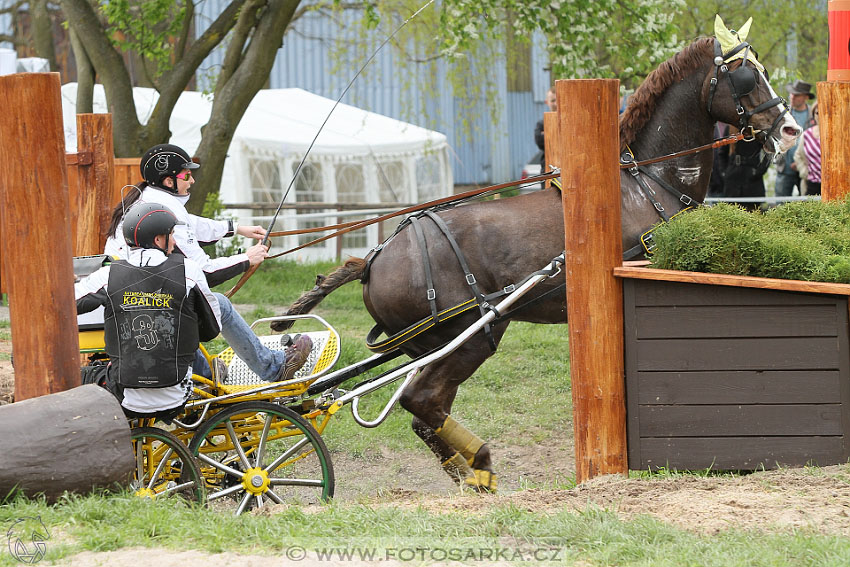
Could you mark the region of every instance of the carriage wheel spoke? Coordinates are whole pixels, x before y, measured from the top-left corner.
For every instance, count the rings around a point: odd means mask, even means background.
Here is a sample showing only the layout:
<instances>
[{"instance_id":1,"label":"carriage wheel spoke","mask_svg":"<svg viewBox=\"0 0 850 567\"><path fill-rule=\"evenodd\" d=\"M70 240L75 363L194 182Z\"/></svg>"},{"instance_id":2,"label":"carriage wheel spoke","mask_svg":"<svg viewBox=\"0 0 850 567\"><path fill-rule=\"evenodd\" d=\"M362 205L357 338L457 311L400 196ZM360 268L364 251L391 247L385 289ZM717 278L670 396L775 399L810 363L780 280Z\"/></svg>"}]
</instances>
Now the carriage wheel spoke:
<instances>
[{"instance_id":1,"label":"carriage wheel spoke","mask_svg":"<svg viewBox=\"0 0 850 567\"><path fill-rule=\"evenodd\" d=\"M246 491L246 492L239 505L235 513L236 516L240 515L246 510L251 498L251 493Z\"/></svg>"},{"instance_id":2,"label":"carriage wheel spoke","mask_svg":"<svg viewBox=\"0 0 850 567\"><path fill-rule=\"evenodd\" d=\"M261 494L257 494L256 497L257 508L261 508L264 506L264 502L263 498Z\"/></svg>"},{"instance_id":3,"label":"carriage wheel spoke","mask_svg":"<svg viewBox=\"0 0 850 567\"><path fill-rule=\"evenodd\" d=\"M182 483L172 487L170 487L162 492L161 495L166 495L188 488L193 488L197 485L193 480L188 482Z\"/></svg>"},{"instance_id":4,"label":"carriage wheel spoke","mask_svg":"<svg viewBox=\"0 0 850 567\"><path fill-rule=\"evenodd\" d=\"M197 456L198 460L210 465L221 471L231 475L237 478L241 479L244 473L228 466L223 463L216 460L200 452Z\"/></svg>"},{"instance_id":5,"label":"carriage wheel spoke","mask_svg":"<svg viewBox=\"0 0 850 567\"><path fill-rule=\"evenodd\" d=\"M273 414L267 413L265 416L264 426L260 437L254 466L258 468L261 467L263 457L266 447L266 442L272 422L274 418Z\"/></svg>"},{"instance_id":6,"label":"carriage wheel spoke","mask_svg":"<svg viewBox=\"0 0 850 567\"><path fill-rule=\"evenodd\" d=\"M138 439L136 446L136 463L137 467L136 474L136 479L139 487L141 487L143 482L144 476L144 452L145 452L143 439Z\"/></svg>"},{"instance_id":7,"label":"carriage wheel spoke","mask_svg":"<svg viewBox=\"0 0 850 567\"><path fill-rule=\"evenodd\" d=\"M310 441L306 436L296 443L289 449L279 456L269 465L264 469L267 473L271 473L273 471L283 463L291 456L302 447Z\"/></svg>"},{"instance_id":8,"label":"carriage wheel spoke","mask_svg":"<svg viewBox=\"0 0 850 567\"><path fill-rule=\"evenodd\" d=\"M173 450L170 446L163 457L158 464L156 469L152 475L150 481L147 486L148 489L152 489L156 481L161 474L169 458L173 452Z\"/></svg>"},{"instance_id":9,"label":"carriage wheel spoke","mask_svg":"<svg viewBox=\"0 0 850 567\"><path fill-rule=\"evenodd\" d=\"M322 480L290 478L274 478L269 480L272 486L311 486L320 487L324 486L324 482Z\"/></svg>"},{"instance_id":10,"label":"carriage wheel spoke","mask_svg":"<svg viewBox=\"0 0 850 567\"><path fill-rule=\"evenodd\" d=\"M278 504L284 504L283 500L270 489L272 488L268 488L265 493L267 497L268 498Z\"/></svg>"},{"instance_id":11,"label":"carriage wheel spoke","mask_svg":"<svg viewBox=\"0 0 850 567\"><path fill-rule=\"evenodd\" d=\"M228 419L226 422L226 426L231 442L243 465L247 469L251 467L248 461L248 459L240 443L233 426L232 420Z\"/></svg>"},{"instance_id":12,"label":"carriage wheel spoke","mask_svg":"<svg viewBox=\"0 0 850 567\"><path fill-rule=\"evenodd\" d=\"M245 489L241 484L237 484L227 488L211 494L207 497L209 501L228 496Z\"/></svg>"}]
</instances>

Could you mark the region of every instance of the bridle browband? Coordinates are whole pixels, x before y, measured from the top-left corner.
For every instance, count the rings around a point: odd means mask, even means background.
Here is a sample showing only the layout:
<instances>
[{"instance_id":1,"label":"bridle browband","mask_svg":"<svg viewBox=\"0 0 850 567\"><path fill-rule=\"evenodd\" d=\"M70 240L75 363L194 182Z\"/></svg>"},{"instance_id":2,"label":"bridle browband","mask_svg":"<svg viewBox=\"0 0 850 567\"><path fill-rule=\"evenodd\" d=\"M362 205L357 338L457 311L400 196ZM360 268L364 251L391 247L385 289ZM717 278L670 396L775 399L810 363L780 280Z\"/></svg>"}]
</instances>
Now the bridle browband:
<instances>
[{"instance_id":1,"label":"bridle browband","mask_svg":"<svg viewBox=\"0 0 850 567\"><path fill-rule=\"evenodd\" d=\"M726 76L730 85L730 89L739 119L739 129L742 133L748 129L753 130L749 122L751 117L779 105L784 107L769 129L758 133L758 137L762 142L770 137L783 121L785 116L788 112L788 106L785 100L778 96L763 103L750 110L746 110L740 100L749 94L756 87L756 69L747 68L748 56L752 46L744 41L724 55L719 40L715 39L714 46L715 57L714 61L715 67L714 76L710 80L710 86L707 109L710 115L718 81L722 76ZM733 71L729 71L728 64L742 49L744 53L741 65Z\"/></svg>"}]
</instances>

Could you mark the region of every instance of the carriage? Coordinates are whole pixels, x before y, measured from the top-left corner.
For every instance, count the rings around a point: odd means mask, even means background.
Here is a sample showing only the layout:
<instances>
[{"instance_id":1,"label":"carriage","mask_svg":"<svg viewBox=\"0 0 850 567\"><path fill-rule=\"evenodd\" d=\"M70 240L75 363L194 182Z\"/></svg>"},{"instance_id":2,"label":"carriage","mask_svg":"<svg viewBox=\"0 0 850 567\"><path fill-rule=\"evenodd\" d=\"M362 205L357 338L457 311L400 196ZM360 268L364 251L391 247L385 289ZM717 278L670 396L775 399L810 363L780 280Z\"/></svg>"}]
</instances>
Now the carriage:
<instances>
[{"instance_id":1,"label":"carriage","mask_svg":"<svg viewBox=\"0 0 850 567\"><path fill-rule=\"evenodd\" d=\"M340 355L341 337L334 327L319 315L311 314L261 318L251 325L264 345L276 351L286 348L290 334L261 334L272 324L294 324L312 339L313 347L305 365L288 381L265 382L228 348L212 355L201 345L200 349L213 371L212 379L193 374L193 393L179 416L159 422L156 418L130 419L135 465L130 490L139 497L158 498L175 494L202 504L236 500L236 516L253 507L285 502L316 503L333 498L335 483L333 464L322 437L332 416L349 403L354 420L363 427L375 427L384 421L407 385L422 367L450 354L539 283L560 274L563 253L540 270L503 293L503 299L484 316L444 346L373 377L366 378L346 392L339 386L403 354L395 348L342 368L333 369ZM102 322L80 320L80 348L90 366L106 364ZM362 397L399 380L396 390L377 417L370 421L360 416L359 403ZM75 258L75 274L83 275L110 260L105 256Z\"/></svg>"}]
</instances>

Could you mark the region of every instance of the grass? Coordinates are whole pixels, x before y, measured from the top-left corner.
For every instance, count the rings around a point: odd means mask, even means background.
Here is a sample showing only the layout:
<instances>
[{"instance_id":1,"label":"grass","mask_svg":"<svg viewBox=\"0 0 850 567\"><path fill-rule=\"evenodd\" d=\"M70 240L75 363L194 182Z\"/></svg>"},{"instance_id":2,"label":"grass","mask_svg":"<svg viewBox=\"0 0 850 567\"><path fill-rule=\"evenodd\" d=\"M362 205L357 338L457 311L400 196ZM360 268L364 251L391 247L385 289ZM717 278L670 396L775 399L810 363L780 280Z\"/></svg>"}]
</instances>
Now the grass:
<instances>
[{"instance_id":1,"label":"grass","mask_svg":"<svg viewBox=\"0 0 850 567\"><path fill-rule=\"evenodd\" d=\"M505 551L500 560L528 563L673 567L683 566L850 566L850 539L803 530L775 533L729 530L711 535L695 535L647 516L623 521L615 511L590 506L580 510L551 508L549 512L525 510L510 504L495 504L473 514L462 511L464 498L478 503L477 495L458 495L458 505L444 514L413 506L372 506L360 502L334 502L318 510L292 506L278 510L274 516L246 515L237 518L208 509L188 506L178 501L147 501L121 493L66 497L51 506L42 500L19 498L0 505L0 534L18 519L40 517L51 533L44 564L84 550L105 551L137 546L176 550L194 549L212 553L226 551L284 556L300 548L310 550L333 549L364 553L376 548L379 558L403 550L427 549L427 555L412 557L412 564L428 564L450 549L479 555L462 563L492 564L480 554ZM499 350L460 388L452 414L482 438L506 444L562 443L572 436L567 327L512 323ZM305 289L311 288L316 273L327 273L334 264L304 265L269 261L234 298L238 304L252 304L247 320L280 312ZM353 422L347 408L335 416L324 437L331 451L363 456L381 446L397 450L427 451L410 429L410 415L397 408L377 430L364 430ZM342 365L368 356L363 340L372 322L362 305L359 284L349 284L325 299L317 312L338 328L343 338ZM557 490L574 488L574 479L555 474L546 482L521 481L521 489ZM360 406L367 419L377 414L391 394L391 386L368 396ZM631 473L638 478L668 478L685 474L664 469L656 473ZM0 567L20 564L8 553L0 550ZM346 564L339 557L328 564ZM210 345L215 352L224 343ZM0 323L0 334L9 327Z\"/></svg>"},{"instance_id":2,"label":"grass","mask_svg":"<svg viewBox=\"0 0 850 567\"><path fill-rule=\"evenodd\" d=\"M403 553L424 553L425 564L452 550L472 557L483 552L496 553L515 561L537 557L538 562L568 564L581 560L586 565L655 566L789 566L836 567L850 564L850 539L800 530L778 535L731 530L708 536L689 533L645 516L629 521L620 520L614 511L591 507L577 511L561 509L552 513L532 512L509 504L491 507L473 516L461 512L437 513L420 508L371 507L359 504L329 504L318 513L294 506L279 510L274 516L244 515L237 518L171 501L149 501L121 494L68 497L52 507L40 501L20 499L0 508L0 525L6 526L23 517L40 517L51 533L45 561L56 561L83 550L106 551L129 547L156 547L174 550L194 549L214 553L226 551L281 556L294 551L368 553L374 549L377 557ZM19 564L7 553L0 553L0 567Z\"/></svg>"}]
</instances>

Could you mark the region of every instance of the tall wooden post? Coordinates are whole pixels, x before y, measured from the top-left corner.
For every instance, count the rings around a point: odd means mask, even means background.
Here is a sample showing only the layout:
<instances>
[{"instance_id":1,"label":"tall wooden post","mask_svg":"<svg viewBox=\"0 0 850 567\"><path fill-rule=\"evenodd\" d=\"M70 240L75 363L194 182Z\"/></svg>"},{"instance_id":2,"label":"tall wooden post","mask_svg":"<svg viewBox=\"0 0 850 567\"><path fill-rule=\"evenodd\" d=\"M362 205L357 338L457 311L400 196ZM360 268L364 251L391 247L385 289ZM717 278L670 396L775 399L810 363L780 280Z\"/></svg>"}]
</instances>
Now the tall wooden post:
<instances>
[{"instance_id":1,"label":"tall wooden post","mask_svg":"<svg viewBox=\"0 0 850 567\"><path fill-rule=\"evenodd\" d=\"M558 108L565 231L566 266L570 361L573 402L577 482L581 482L602 474L627 473L626 424L623 343L623 307L622 284L613 274L613 268L622 264L618 113L619 100L617 80L561 80L556 82L558 101L570 101Z\"/></svg>"},{"instance_id":2,"label":"tall wooden post","mask_svg":"<svg viewBox=\"0 0 850 567\"><path fill-rule=\"evenodd\" d=\"M850 180L846 176L848 160L850 156L850 132L847 127L850 122L850 82L826 81L817 84L821 149L822 200L843 199L850 190Z\"/></svg>"},{"instance_id":3,"label":"tall wooden post","mask_svg":"<svg viewBox=\"0 0 850 567\"><path fill-rule=\"evenodd\" d=\"M846 170L849 156L850 136L847 127L850 122L850 64L850 0L828 0L829 49L827 81L818 83L817 88L819 105L822 163L822 200L843 199L850 190L850 181L846 177Z\"/></svg>"},{"instance_id":4,"label":"tall wooden post","mask_svg":"<svg viewBox=\"0 0 850 567\"><path fill-rule=\"evenodd\" d=\"M6 285L9 296L15 372L15 401L69 389L80 384L79 358L74 300L72 258L59 73L27 73L0 77L0 104L7 111L0 116L0 215L4 229L4 261L6 265Z\"/></svg>"},{"instance_id":5,"label":"tall wooden post","mask_svg":"<svg viewBox=\"0 0 850 567\"><path fill-rule=\"evenodd\" d=\"M112 123L112 116L108 114L77 114L78 188L75 206L77 216L74 255L78 256L98 254L102 252L106 241L106 231L112 209L116 204L112 197L114 183Z\"/></svg>"},{"instance_id":6,"label":"tall wooden post","mask_svg":"<svg viewBox=\"0 0 850 567\"><path fill-rule=\"evenodd\" d=\"M543 171L549 171L549 165L560 168L562 163L558 152L561 146L561 140L559 130L559 122L558 113L554 112L544 112L544 154L546 162L543 167ZM546 186L551 185L551 180L546 180Z\"/></svg>"}]
</instances>

